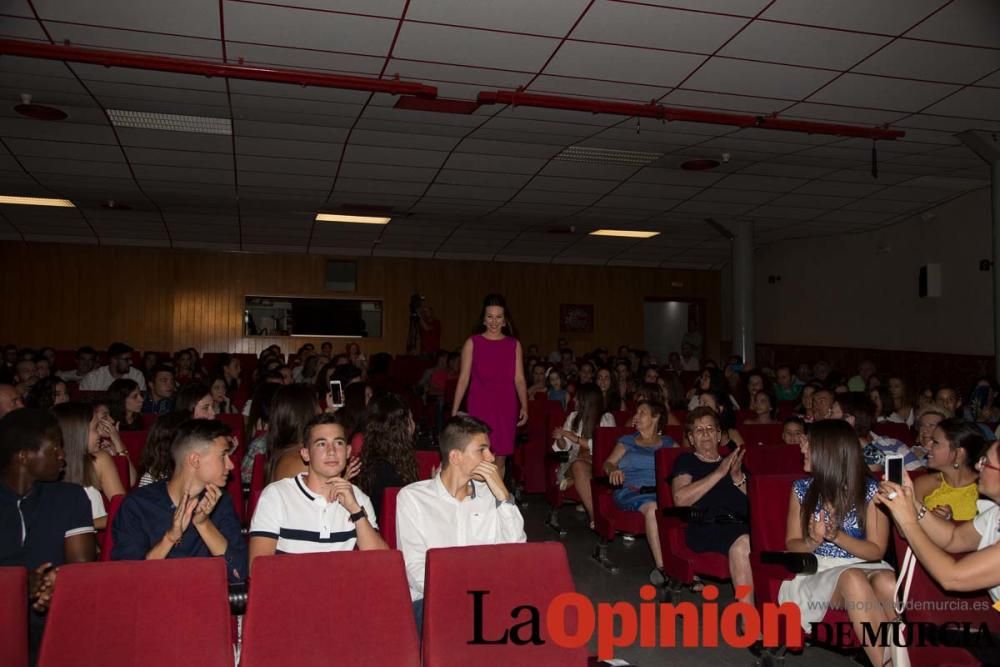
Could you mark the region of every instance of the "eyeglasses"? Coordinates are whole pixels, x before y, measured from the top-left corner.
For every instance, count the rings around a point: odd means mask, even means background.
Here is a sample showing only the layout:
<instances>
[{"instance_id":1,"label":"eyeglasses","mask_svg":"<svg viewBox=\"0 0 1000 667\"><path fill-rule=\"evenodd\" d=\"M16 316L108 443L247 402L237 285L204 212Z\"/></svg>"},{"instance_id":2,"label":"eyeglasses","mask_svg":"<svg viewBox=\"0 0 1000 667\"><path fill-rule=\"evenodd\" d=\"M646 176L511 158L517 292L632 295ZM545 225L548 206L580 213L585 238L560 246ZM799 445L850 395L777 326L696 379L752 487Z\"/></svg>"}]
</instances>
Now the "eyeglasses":
<instances>
[{"instance_id":1,"label":"eyeglasses","mask_svg":"<svg viewBox=\"0 0 1000 667\"><path fill-rule=\"evenodd\" d=\"M697 428L690 431L695 437L702 436L710 436L714 434L719 432L719 429L712 427L704 427L700 428Z\"/></svg>"},{"instance_id":2,"label":"eyeglasses","mask_svg":"<svg viewBox=\"0 0 1000 667\"><path fill-rule=\"evenodd\" d=\"M981 471L983 468L987 468L995 470L1000 472L1000 467L989 463L987 456L982 456L978 461L976 465L976 469Z\"/></svg>"}]
</instances>

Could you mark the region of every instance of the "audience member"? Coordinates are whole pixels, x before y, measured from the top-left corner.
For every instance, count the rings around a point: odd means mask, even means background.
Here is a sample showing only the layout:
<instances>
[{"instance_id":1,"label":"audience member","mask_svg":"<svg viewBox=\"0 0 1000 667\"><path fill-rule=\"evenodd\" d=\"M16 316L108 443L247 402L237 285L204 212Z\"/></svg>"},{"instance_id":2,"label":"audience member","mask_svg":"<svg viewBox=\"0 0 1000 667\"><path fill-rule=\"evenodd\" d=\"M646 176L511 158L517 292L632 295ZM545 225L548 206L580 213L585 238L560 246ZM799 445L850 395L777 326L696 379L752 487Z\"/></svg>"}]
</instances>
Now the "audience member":
<instances>
[{"instance_id":1,"label":"audience member","mask_svg":"<svg viewBox=\"0 0 1000 667\"><path fill-rule=\"evenodd\" d=\"M955 416L952 412L935 403L918 411L915 422L916 432L916 443L911 449L918 458L924 458L929 450L934 430L944 420Z\"/></svg>"},{"instance_id":2,"label":"audience member","mask_svg":"<svg viewBox=\"0 0 1000 667\"><path fill-rule=\"evenodd\" d=\"M100 367L90 372L81 380L80 389L88 391L106 391L113 381L122 378L127 378L136 382L140 389L145 390L145 380L141 371L132 367L132 358L133 348L123 343L117 342L111 344L108 349L108 364Z\"/></svg>"},{"instance_id":3,"label":"audience member","mask_svg":"<svg viewBox=\"0 0 1000 667\"><path fill-rule=\"evenodd\" d=\"M753 586L750 562L749 520L747 496L747 475L742 466L744 448L737 448L725 456L720 451L722 436L718 414L712 408L700 407L688 413L686 423L686 436L693 451L682 454L676 459L670 478L674 504L679 507L694 507L700 510L699 519L687 523L685 539L688 547L696 553L717 553L727 556L734 586ZM753 603L751 597L742 601Z\"/></svg>"},{"instance_id":4,"label":"audience member","mask_svg":"<svg viewBox=\"0 0 1000 667\"><path fill-rule=\"evenodd\" d=\"M94 561L96 553L95 532L89 500L80 485L57 481L65 464L60 427L55 417L41 410L21 409L0 419L0 566L26 567L29 574L28 590L30 646L32 664L41 639L45 613L52 598L59 565Z\"/></svg>"},{"instance_id":5,"label":"audience member","mask_svg":"<svg viewBox=\"0 0 1000 667\"><path fill-rule=\"evenodd\" d=\"M164 365L156 365L149 372L149 383L142 407L142 413L147 414L162 415L173 411L174 407L173 399L176 389L173 367Z\"/></svg>"},{"instance_id":6,"label":"audience member","mask_svg":"<svg viewBox=\"0 0 1000 667\"><path fill-rule=\"evenodd\" d=\"M138 385L132 380L128 378L120 378L111 383L107 391L107 399L110 416L119 431L140 431L144 429L141 413L143 402L143 397Z\"/></svg>"},{"instance_id":7,"label":"audience member","mask_svg":"<svg viewBox=\"0 0 1000 667\"><path fill-rule=\"evenodd\" d=\"M933 430L927 450L927 469L938 474L929 473L918 478L913 483L914 495L925 507L944 519L959 521L972 520L977 515L978 485L978 475L975 466L987 444L981 432L974 423L953 418L941 421Z\"/></svg>"},{"instance_id":8,"label":"audience member","mask_svg":"<svg viewBox=\"0 0 1000 667\"><path fill-rule=\"evenodd\" d=\"M893 604L895 577L891 567L883 560L889 541L889 522L873 501L878 487L868 472L856 434L850 426L841 420L824 420L813 424L801 445L805 471L812 476L794 482L788 509L786 549L795 552L815 554L819 569L813 574L801 574L782 584L779 590L779 603L791 602L799 606L802 626L807 631L832 608L845 609L858 637L862 636L864 624L877 627L894 619ZM863 650L874 665L883 665L882 646L866 645Z\"/></svg>"},{"instance_id":9,"label":"audience member","mask_svg":"<svg viewBox=\"0 0 1000 667\"><path fill-rule=\"evenodd\" d=\"M229 396L226 380L222 377L217 377L212 380L209 388L215 410L217 414L235 414L238 412L233 405Z\"/></svg>"},{"instance_id":10,"label":"audience member","mask_svg":"<svg viewBox=\"0 0 1000 667\"><path fill-rule=\"evenodd\" d=\"M888 386L890 395L892 399L892 412L887 416L887 421L902 423L912 426L915 418L915 410L910 395L908 386L904 380L897 376L889 377Z\"/></svg>"},{"instance_id":11,"label":"audience member","mask_svg":"<svg viewBox=\"0 0 1000 667\"><path fill-rule=\"evenodd\" d=\"M525 542L524 521L513 497L507 489L491 449L489 425L474 417L463 415L449 419L439 438L442 461L441 471L431 479L413 483L401 489L397 501L397 543L403 555L418 628L422 626L425 560L428 549L437 548Z\"/></svg>"},{"instance_id":12,"label":"audience member","mask_svg":"<svg viewBox=\"0 0 1000 667\"><path fill-rule=\"evenodd\" d=\"M655 452L662 447L672 447L676 445L670 437L660 435L661 425L665 420L666 409L663 404L644 402L638 404L636 409L635 426L638 432L621 437L604 463L604 470L611 484L618 487L613 494L614 501L621 510L639 512L643 515L648 543L656 567L649 577L654 584L661 586L666 577L662 573L663 561L658 529L656 494Z\"/></svg>"},{"instance_id":13,"label":"audience member","mask_svg":"<svg viewBox=\"0 0 1000 667\"><path fill-rule=\"evenodd\" d=\"M854 392L864 392L868 390L868 383L870 378L876 375L876 365L871 360L862 360L858 366L858 373L849 379L847 383L849 391Z\"/></svg>"},{"instance_id":14,"label":"audience member","mask_svg":"<svg viewBox=\"0 0 1000 667\"><path fill-rule=\"evenodd\" d=\"M695 355L695 350L692 345L682 343L681 347L680 362L681 371L687 371L691 372L698 371L701 367L699 362L699 358Z\"/></svg>"},{"instance_id":15,"label":"audience member","mask_svg":"<svg viewBox=\"0 0 1000 667\"><path fill-rule=\"evenodd\" d=\"M700 403L699 407L709 407L718 414L722 441L727 449L732 449L743 445L744 441L742 436L735 427L735 415L730 406L730 400L726 395L704 391L699 398Z\"/></svg>"},{"instance_id":16,"label":"audience member","mask_svg":"<svg viewBox=\"0 0 1000 667\"><path fill-rule=\"evenodd\" d=\"M302 385L282 385L275 393L272 400L269 424L266 438L268 469L267 479L271 482L294 476L308 470L300 454L305 442L305 428L314 417L322 412L313 391L309 388Z\"/></svg>"},{"instance_id":17,"label":"audience member","mask_svg":"<svg viewBox=\"0 0 1000 667\"><path fill-rule=\"evenodd\" d=\"M566 489L571 483L576 490L587 513L591 528L593 528L593 505L590 485L593 474L593 439L599 426L615 426L614 417L606 411L600 390L594 385L586 384L579 388L575 397L576 409L569 414L563 426L555 428L552 434L554 451L568 451L567 461L561 463L556 473L560 488Z\"/></svg>"},{"instance_id":18,"label":"audience member","mask_svg":"<svg viewBox=\"0 0 1000 667\"><path fill-rule=\"evenodd\" d=\"M500 475L504 478L506 457L513 454L516 428L527 422L527 397L521 344L514 336L513 320L503 297L498 294L489 294L484 299L479 322L474 333L463 344L461 370L452 407L452 415L456 416L468 391L467 412L490 425L493 452Z\"/></svg>"},{"instance_id":19,"label":"audience member","mask_svg":"<svg viewBox=\"0 0 1000 667\"><path fill-rule=\"evenodd\" d=\"M224 385L227 394L232 395L236 393L239 389L241 384L241 374L242 370L240 360L238 356L226 353L223 353L218 356L217 367L215 373L215 377L221 379Z\"/></svg>"},{"instance_id":20,"label":"audience member","mask_svg":"<svg viewBox=\"0 0 1000 667\"><path fill-rule=\"evenodd\" d=\"M442 326L440 321L435 317L432 307L424 301L418 311L420 327L420 348L421 354L427 355L432 354L441 347L441 338Z\"/></svg>"},{"instance_id":21,"label":"audience member","mask_svg":"<svg viewBox=\"0 0 1000 667\"><path fill-rule=\"evenodd\" d=\"M252 398L253 404L249 415L246 424L249 441L241 466L241 479L246 486L251 483L255 458L258 454L267 456L267 435L274 395L282 385L275 383L265 383L257 385Z\"/></svg>"},{"instance_id":22,"label":"audience member","mask_svg":"<svg viewBox=\"0 0 1000 667\"><path fill-rule=\"evenodd\" d=\"M610 370L606 368L600 368L596 374L596 384L601 393L603 401L603 412L615 413L624 409L625 405L624 401L621 396L613 386L612 381L612 375Z\"/></svg>"},{"instance_id":23,"label":"audience member","mask_svg":"<svg viewBox=\"0 0 1000 667\"><path fill-rule=\"evenodd\" d=\"M72 370L61 371L56 374L67 382L82 382L83 378L95 369L97 361L97 352L92 347L86 346L82 346L76 352L76 368Z\"/></svg>"},{"instance_id":24,"label":"audience member","mask_svg":"<svg viewBox=\"0 0 1000 667\"><path fill-rule=\"evenodd\" d=\"M559 402L563 410L567 409L569 399L569 395L566 389L566 382L565 375L557 369L551 369L548 374L546 380L547 391L546 396L547 400Z\"/></svg>"},{"instance_id":25,"label":"audience member","mask_svg":"<svg viewBox=\"0 0 1000 667\"><path fill-rule=\"evenodd\" d=\"M777 368L776 373L775 393L778 401L794 401L798 400L802 390L802 384L796 384L790 367L786 365L782 365Z\"/></svg>"},{"instance_id":26,"label":"audience member","mask_svg":"<svg viewBox=\"0 0 1000 667\"><path fill-rule=\"evenodd\" d=\"M368 496L378 516L381 512L382 497L386 488L406 486L418 480L417 465L413 443L416 426L409 408L399 397L393 394L386 394L374 399L370 403L364 426L358 485Z\"/></svg>"},{"instance_id":27,"label":"audience member","mask_svg":"<svg viewBox=\"0 0 1000 667\"><path fill-rule=\"evenodd\" d=\"M784 420L782 432L782 443L792 445L800 445L803 436L806 432L806 424L804 420L797 416L792 416Z\"/></svg>"},{"instance_id":28,"label":"audience member","mask_svg":"<svg viewBox=\"0 0 1000 667\"><path fill-rule=\"evenodd\" d=\"M377 513L369 497L344 477L350 451L343 428L333 414L322 414L313 418L306 426L300 456L306 461L307 471L269 484L262 493L251 523L249 552L250 564L256 557L284 553L293 554L338 551L388 549L378 532Z\"/></svg>"},{"instance_id":29,"label":"audience member","mask_svg":"<svg viewBox=\"0 0 1000 667\"><path fill-rule=\"evenodd\" d=\"M191 418L213 420L217 417L215 402L209 388L200 382L193 382L185 385L177 392L174 410L179 412L186 413Z\"/></svg>"},{"instance_id":30,"label":"audience member","mask_svg":"<svg viewBox=\"0 0 1000 667\"><path fill-rule=\"evenodd\" d=\"M773 402L769 393L762 390L756 393L751 400L750 408L754 416L747 419L742 423L749 424L775 424Z\"/></svg>"},{"instance_id":31,"label":"audience member","mask_svg":"<svg viewBox=\"0 0 1000 667\"><path fill-rule=\"evenodd\" d=\"M70 399L66 382L57 376L51 376L38 382L35 386L31 394L32 407L39 409L46 410L56 405L68 402Z\"/></svg>"},{"instance_id":32,"label":"audience member","mask_svg":"<svg viewBox=\"0 0 1000 667\"><path fill-rule=\"evenodd\" d=\"M203 419L191 419L179 427L171 448L175 468L171 477L140 488L127 495L113 523L114 545L112 556L114 560L155 560L167 558L202 557L224 557L229 581L245 580L247 573L247 550L231 499L224 491L229 471L233 468L230 456L232 446L229 428L221 422Z\"/></svg>"},{"instance_id":33,"label":"audience member","mask_svg":"<svg viewBox=\"0 0 1000 667\"><path fill-rule=\"evenodd\" d=\"M52 372L51 364L48 358L41 357L35 361L35 376L38 381L43 380L51 376Z\"/></svg>"},{"instance_id":34,"label":"audience member","mask_svg":"<svg viewBox=\"0 0 1000 667\"><path fill-rule=\"evenodd\" d=\"M140 467L144 472L137 486L142 487L163 480L169 479L172 475L174 470L174 462L171 452L171 447L176 433L181 424L189 420L191 415L181 412L172 412L158 416L150 428L141 456Z\"/></svg>"}]
</instances>

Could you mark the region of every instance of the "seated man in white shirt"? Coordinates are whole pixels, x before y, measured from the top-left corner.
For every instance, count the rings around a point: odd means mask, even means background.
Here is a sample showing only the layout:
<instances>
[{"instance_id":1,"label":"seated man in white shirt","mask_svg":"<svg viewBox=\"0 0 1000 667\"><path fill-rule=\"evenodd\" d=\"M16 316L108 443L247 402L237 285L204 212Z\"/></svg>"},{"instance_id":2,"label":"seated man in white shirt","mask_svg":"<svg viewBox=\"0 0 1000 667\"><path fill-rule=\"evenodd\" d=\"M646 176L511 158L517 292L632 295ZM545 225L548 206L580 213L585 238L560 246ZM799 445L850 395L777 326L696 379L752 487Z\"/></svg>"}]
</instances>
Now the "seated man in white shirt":
<instances>
[{"instance_id":1,"label":"seated man in white shirt","mask_svg":"<svg viewBox=\"0 0 1000 667\"><path fill-rule=\"evenodd\" d=\"M135 381L139 386L140 391L145 391L146 383L142 372L132 366L132 358L133 348L124 343L116 342L110 345L108 349L108 364L90 372L80 381L80 389L87 391L106 391L113 381L124 377Z\"/></svg>"},{"instance_id":2,"label":"seated man in white shirt","mask_svg":"<svg viewBox=\"0 0 1000 667\"><path fill-rule=\"evenodd\" d=\"M440 473L431 479L410 484L400 491L397 502L397 544L403 554L418 630L422 627L425 564L426 550L433 548L525 542L524 521L511 493L506 488L490 451L489 426L475 417L459 415L447 422L439 438L442 461Z\"/></svg>"},{"instance_id":3,"label":"seated man in white shirt","mask_svg":"<svg viewBox=\"0 0 1000 667\"><path fill-rule=\"evenodd\" d=\"M343 428L335 414L321 414L310 421L304 432L305 444L300 451L309 468L308 472L274 482L264 489L259 499L250 527L250 564L256 557L278 553L307 553L339 551L388 549L378 532L375 512L368 496L343 476L350 454L350 447Z\"/></svg>"}]
</instances>

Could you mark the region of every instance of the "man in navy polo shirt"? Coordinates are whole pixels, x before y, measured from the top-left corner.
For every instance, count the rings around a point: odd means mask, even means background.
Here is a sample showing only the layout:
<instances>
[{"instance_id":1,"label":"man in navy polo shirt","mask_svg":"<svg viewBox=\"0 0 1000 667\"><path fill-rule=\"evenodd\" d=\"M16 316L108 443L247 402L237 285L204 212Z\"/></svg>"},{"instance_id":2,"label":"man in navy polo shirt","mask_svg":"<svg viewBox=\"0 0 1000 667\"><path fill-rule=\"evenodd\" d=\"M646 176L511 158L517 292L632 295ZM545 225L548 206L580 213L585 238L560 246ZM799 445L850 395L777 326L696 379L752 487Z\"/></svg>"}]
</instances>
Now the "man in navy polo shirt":
<instances>
[{"instance_id":1,"label":"man in navy polo shirt","mask_svg":"<svg viewBox=\"0 0 1000 667\"><path fill-rule=\"evenodd\" d=\"M57 420L44 410L19 409L0 419L0 566L24 566L30 570L29 593L32 610L30 617L31 646L33 654L40 642L44 619L41 614L47 609L55 583L57 568L62 564L94 561L96 548L95 533L89 500L81 486L56 481L65 465L61 433Z\"/></svg>"},{"instance_id":2,"label":"man in navy polo shirt","mask_svg":"<svg viewBox=\"0 0 1000 667\"><path fill-rule=\"evenodd\" d=\"M128 495L123 502L112 526L115 544L112 554L114 560L149 560L186 557L224 557L230 582L245 580L247 569L247 549L231 499L223 490L233 466L229 456L232 446L229 427L215 420L193 419L183 423L178 429L171 447L175 470L171 478L139 488Z\"/></svg>"}]
</instances>

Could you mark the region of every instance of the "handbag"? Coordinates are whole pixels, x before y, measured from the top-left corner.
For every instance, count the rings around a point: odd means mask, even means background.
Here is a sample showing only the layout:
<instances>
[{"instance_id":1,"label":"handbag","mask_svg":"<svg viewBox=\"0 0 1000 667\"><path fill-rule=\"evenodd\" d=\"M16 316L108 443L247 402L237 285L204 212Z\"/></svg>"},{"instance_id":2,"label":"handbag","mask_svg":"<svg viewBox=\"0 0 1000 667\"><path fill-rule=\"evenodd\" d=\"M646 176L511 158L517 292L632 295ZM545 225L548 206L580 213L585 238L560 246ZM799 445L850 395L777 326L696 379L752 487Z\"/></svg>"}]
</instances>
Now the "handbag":
<instances>
[{"instance_id":1,"label":"handbag","mask_svg":"<svg viewBox=\"0 0 1000 667\"><path fill-rule=\"evenodd\" d=\"M891 639L897 636L903 638L906 628L902 617L906 607L915 568L917 561L911 549L908 547L904 556L894 591L893 606L898 618L898 634L891 635L890 644L887 648L893 667L910 667L910 661L908 653L908 649L905 645L901 646Z\"/></svg>"}]
</instances>

